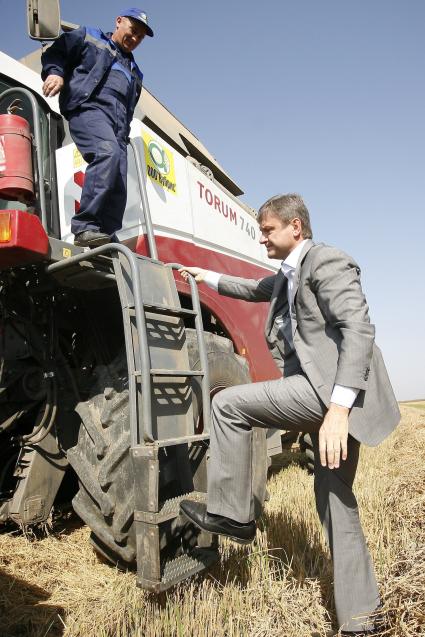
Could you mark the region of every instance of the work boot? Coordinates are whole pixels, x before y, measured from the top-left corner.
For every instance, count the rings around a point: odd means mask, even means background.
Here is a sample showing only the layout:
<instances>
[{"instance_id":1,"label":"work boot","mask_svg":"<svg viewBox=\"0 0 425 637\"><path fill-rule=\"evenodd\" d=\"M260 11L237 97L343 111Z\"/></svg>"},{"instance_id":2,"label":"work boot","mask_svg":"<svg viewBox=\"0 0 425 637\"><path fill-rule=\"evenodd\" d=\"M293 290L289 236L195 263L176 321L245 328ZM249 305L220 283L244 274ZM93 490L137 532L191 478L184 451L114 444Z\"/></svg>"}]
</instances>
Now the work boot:
<instances>
[{"instance_id":1,"label":"work boot","mask_svg":"<svg viewBox=\"0 0 425 637\"><path fill-rule=\"evenodd\" d=\"M94 230L87 230L82 232L75 235L74 244L75 246L84 247L89 247L94 248L106 244L110 242L110 235Z\"/></svg>"}]
</instances>

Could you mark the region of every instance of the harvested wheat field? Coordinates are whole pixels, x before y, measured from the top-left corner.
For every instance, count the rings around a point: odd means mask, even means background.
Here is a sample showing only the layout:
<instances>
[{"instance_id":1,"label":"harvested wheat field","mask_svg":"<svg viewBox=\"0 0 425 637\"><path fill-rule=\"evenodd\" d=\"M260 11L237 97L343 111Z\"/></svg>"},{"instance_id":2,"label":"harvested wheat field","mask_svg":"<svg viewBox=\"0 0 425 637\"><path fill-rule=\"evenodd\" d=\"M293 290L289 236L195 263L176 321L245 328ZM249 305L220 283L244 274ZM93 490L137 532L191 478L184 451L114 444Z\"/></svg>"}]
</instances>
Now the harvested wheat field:
<instances>
[{"instance_id":1,"label":"harvested wheat field","mask_svg":"<svg viewBox=\"0 0 425 637\"><path fill-rule=\"evenodd\" d=\"M99 560L90 547L88 530L74 521L62 522L44 539L29 539L14 533L0 535L0 637L52 637L56 636L77 637L241 637L308 637L334 634L333 616L324 609L331 608L331 572L329 558L314 509L312 477L298 464L290 464L271 476L269 482L270 496L255 543L247 549L225 541L221 547L221 560L209 574L184 583L172 592L156 597L135 588L135 574L119 572ZM425 462L425 410L402 405L403 420L397 431L377 449L363 449L356 487L364 526L376 566L389 626L384 634L398 637L425 635Z\"/></svg>"}]
</instances>

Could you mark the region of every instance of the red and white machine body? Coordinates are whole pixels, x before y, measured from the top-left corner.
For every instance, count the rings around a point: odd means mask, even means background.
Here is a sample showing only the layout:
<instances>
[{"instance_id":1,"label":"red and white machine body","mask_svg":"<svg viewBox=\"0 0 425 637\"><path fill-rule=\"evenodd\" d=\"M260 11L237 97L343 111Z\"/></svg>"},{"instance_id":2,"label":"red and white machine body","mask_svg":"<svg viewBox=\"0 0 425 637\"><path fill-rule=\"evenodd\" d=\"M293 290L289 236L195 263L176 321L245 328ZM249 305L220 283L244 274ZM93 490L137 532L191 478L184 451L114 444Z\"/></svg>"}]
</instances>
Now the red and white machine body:
<instances>
[{"instance_id":1,"label":"red and white machine body","mask_svg":"<svg viewBox=\"0 0 425 637\"><path fill-rule=\"evenodd\" d=\"M131 136L142 148L142 170L145 180L150 212L160 260L200 266L211 270L239 276L258 279L276 271L278 265L267 258L266 251L259 243L259 231L253 211L217 181L210 179L196 162L170 145L157 133L136 117L132 122ZM202 283L199 290L202 304L218 319L233 342L236 352L248 358L252 380L263 380L278 377L278 372L264 341L263 334L267 303L254 304L222 297ZM72 216L78 212L86 165L75 145L69 141L56 150L56 170L61 240L73 243L70 225ZM118 234L120 240L140 254L148 254L145 223L136 169L129 149L128 196L123 228ZM11 78L42 96L40 75L0 52L0 62ZM16 188L19 180L23 198L31 196L32 187L29 166L14 176ZM176 273L177 287L180 292L187 293L189 288ZM49 109L59 114L57 98L46 100ZM192 134L179 123L187 133Z\"/></svg>"}]
</instances>

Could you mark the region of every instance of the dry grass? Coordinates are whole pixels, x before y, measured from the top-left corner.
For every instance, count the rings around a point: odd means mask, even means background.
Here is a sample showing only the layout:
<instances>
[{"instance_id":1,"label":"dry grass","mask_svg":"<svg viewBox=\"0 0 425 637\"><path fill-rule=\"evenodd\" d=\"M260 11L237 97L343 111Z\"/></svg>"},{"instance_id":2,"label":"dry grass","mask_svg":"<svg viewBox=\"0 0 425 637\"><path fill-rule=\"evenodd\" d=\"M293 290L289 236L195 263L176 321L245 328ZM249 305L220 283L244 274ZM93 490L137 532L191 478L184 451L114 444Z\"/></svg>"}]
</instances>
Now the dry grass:
<instances>
[{"instance_id":1,"label":"dry grass","mask_svg":"<svg viewBox=\"0 0 425 637\"><path fill-rule=\"evenodd\" d=\"M414 401L405 401L403 404L409 407L413 407L417 409L424 410L425 410L425 400L416 400Z\"/></svg>"},{"instance_id":2,"label":"dry grass","mask_svg":"<svg viewBox=\"0 0 425 637\"><path fill-rule=\"evenodd\" d=\"M221 560L208 575L182 584L175 590L157 598L136 588L134 574L118 572L97 559L88 542L88 531L85 527L68 528L35 542L15 534L0 536L0 637L83 637L281 637L319 637L329 633L334 618L325 611L331 608L331 572L328 555L314 510L312 479L300 466L291 465L272 476L269 482L270 498L256 542L251 548L241 548L229 542L223 543ZM385 635L399 637L425 635L425 506L425 467L423 459L425 444L425 411L403 406L403 420L396 433L377 449L363 449L356 487L365 530L375 562L390 626Z\"/></svg>"}]
</instances>

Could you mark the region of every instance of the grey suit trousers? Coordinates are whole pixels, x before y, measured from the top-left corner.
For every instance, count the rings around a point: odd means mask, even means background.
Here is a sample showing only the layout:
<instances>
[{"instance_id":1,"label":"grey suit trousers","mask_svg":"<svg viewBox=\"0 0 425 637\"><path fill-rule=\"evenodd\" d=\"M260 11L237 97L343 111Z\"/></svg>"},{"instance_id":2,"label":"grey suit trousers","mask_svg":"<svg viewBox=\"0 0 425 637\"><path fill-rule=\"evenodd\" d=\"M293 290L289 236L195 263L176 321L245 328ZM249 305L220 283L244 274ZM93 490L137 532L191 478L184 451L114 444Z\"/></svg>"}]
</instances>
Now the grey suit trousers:
<instances>
[{"instance_id":1,"label":"grey suit trousers","mask_svg":"<svg viewBox=\"0 0 425 637\"><path fill-rule=\"evenodd\" d=\"M357 504L352 488L357 466L360 443L349 435L347 461L341 461L340 468L331 470L320 465L318 446L318 432L327 411L305 375L301 373L281 379L232 387L219 392L213 400L210 446L210 467L208 473L208 512L225 516L241 522L247 522L254 519L255 504L253 495L252 444L252 427L268 427L311 432L315 455L315 490L317 510L328 540L333 561L334 575L334 593L338 624L348 631L361 631L373 625L369 617L380 603L379 594L371 560L360 523Z\"/></svg>"}]
</instances>

